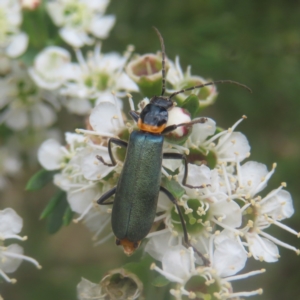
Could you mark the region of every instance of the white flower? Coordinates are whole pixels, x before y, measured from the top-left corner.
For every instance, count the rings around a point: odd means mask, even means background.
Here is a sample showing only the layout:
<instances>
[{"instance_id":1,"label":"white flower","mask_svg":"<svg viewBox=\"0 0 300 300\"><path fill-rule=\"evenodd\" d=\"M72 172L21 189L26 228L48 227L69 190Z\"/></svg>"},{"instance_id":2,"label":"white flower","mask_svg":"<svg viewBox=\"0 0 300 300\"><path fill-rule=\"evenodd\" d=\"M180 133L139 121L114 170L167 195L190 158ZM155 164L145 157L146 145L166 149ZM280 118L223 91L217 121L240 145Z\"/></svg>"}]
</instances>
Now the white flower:
<instances>
[{"instance_id":1,"label":"white flower","mask_svg":"<svg viewBox=\"0 0 300 300\"><path fill-rule=\"evenodd\" d=\"M17 235L21 230L23 225L23 221L21 217L17 215L17 214L14 210L10 208L5 209L0 211L0 276L8 282L15 283L17 279L9 278L6 273L13 273L19 266L23 260L29 261L33 264L38 268L42 268L41 267L38 262L34 259L27 256L23 255L23 248L17 244L11 244L5 248L2 241L8 239L12 239L25 240L28 238Z\"/></svg>"},{"instance_id":2,"label":"white flower","mask_svg":"<svg viewBox=\"0 0 300 300\"><path fill-rule=\"evenodd\" d=\"M0 115L0 123L5 123L5 125L13 130L18 131L22 130L27 127L31 127L38 129L48 127L56 121L56 115L52 107L52 106L57 106L54 99L42 90L36 88L29 76L26 69L21 65L19 63L15 62L11 71L6 77L0 79L0 86L3 87L0 97L0 108L5 108L3 112ZM44 99L49 103L45 103Z\"/></svg>"},{"instance_id":3,"label":"white flower","mask_svg":"<svg viewBox=\"0 0 300 300\"><path fill-rule=\"evenodd\" d=\"M54 182L58 187L67 192L67 199L72 211L80 214L78 221L88 215L93 208L95 202L101 195L101 190L105 190L103 184L101 188L98 182L115 168L106 166L98 161L96 157L98 154L106 158L104 159L109 159L107 148L93 143L93 141L88 141L83 135L67 133L66 138L67 146L61 146L56 140L50 139L44 142L40 147L38 151L38 158L41 165L48 170L60 170L60 172L54 175ZM101 212L100 207L97 213Z\"/></svg>"},{"instance_id":4,"label":"white flower","mask_svg":"<svg viewBox=\"0 0 300 300\"><path fill-rule=\"evenodd\" d=\"M26 240L26 237L22 237L18 235L17 235L21 230L23 226L23 221L21 217L12 209L11 208L7 208L3 210L0 210L0 240L3 240L11 238L22 240Z\"/></svg>"},{"instance_id":5,"label":"white flower","mask_svg":"<svg viewBox=\"0 0 300 300\"><path fill-rule=\"evenodd\" d=\"M89 122L92 128L101 135L104 136L113 135L117 135L121 130L125 129L125 126L121 112L117 105L110 102L102 102L94 108L91 113L89 120Z\"/></svg>"},{"instance_id":6,"label":"white flower","mask_svg":"<svg viewBox=\"0 0 300 300\"><path fill-rule=\"evenodd\" d=\"M167 89L168 93L172 93L183 89L192 87L194 86L203 84L209 82L202 77L198 76L191 75L191 67L189 66L184 74L179 61L179 57L177 56L174 64L172 61L168 60L170 67L166 77L167 81L171 83L173 89ZM213 104L216 98L217 94L216 87L213 85L205 87L200 89L196 89L179 94L176 97L182 101L186 99L191 93L198 96L200 106L204 107Z\"/></svg>"},{"instance_id":7,"label":"white flower","mask_svg":"<svg viewBox=\"0 0 300 300\"><path fill-rule=\"evenodd\" d=\"M90 45L94 43L94 38L89 37L89 33L99 38L106 38L108 35L115 22L115 17L112 15L103 16L109 1L110 0L97 0L99 1L92 0L88 1L80 0L54 0L47 2L47 9L53 21L57 26L62 27L59 31L60 35L66 42L74 47L81 47L85 45Z\"/></svg>"},{"instance_id":8,"label":"white flower","mask_svg":"<svg viewBox=\"0 0 300 300\"><path fill-rule=\"evenodd\" d=\"M45 170L53 170L60 169L64 159L65 153L62 148L62 147L59 143L59 142L53 139L48 139L50 140L47 140L39 147L38 152L38 160Z\"/></svg>"},{"instance_id":9,"label":"white flower","mask_svg":"<svg viewBox=\"0 0 300 300\"><path fill-rule=\"evenodd\" d=\"M17 0L2 0L0 3L0 46L1 52L10 57L13 58L17 57L24 53L27 47L28 43L28 35L20 31L20 27L22 22L22 18L20 2Z\"/></svg>"},{"instance_id":10,"label":"white flower","mask_svg":"<svg viewBox=\"0 0 300 300\"><path fill-rule=\"evenodd\" d=\"M92 103L98 104L103 101L112 101L108 99L113 97L112 92L116 98L125 96L127 91L138 91L136 84L124 73L123 69L131 52L131 48L122 56L116 53L100 54L100 44L97 44L93 53L89 53L86 60L84 59L80 50L76 50L77 59L79 63L76 67L76 72L74 72L74 77L64 83L64 86L60 89L60 93L63 97L64 105L72 112L80 114L86 114L90 112Z\"/></svg>"},{"instance_id":11,"label":"white flower","mask_svg":"<svg viewBox=\"0 0 300 300\"><path fill-rule=\"evenodd\" d=\"M59 88L67 79L75 77L76 72L78 73L78 68L75 64L71 64L71 57L68 51L62 48L54 46L49 46L37 55L34 61L34 67L29 69L29 73L37 85L42 88L51 90Z\"/></svg>"},{"instance_id":12,"label":"white flower","mask_svg":"<svg viewBox=\"0 0 300 300\"><path fill-rule=\"evenodd\" d=\"M40 269L41 267L36 260L27 256L23 255L23 248L17 244L12 244L7 247L0 246L0 274L4 279L5 280L9 282L14 283L16 282L16 280L7 276L6 273L13 273L20 265L23 260L29 261L30 262Z\"/></svg>"},{"instance_id":13,"label":"white flower","mask_svg":"<svg viewBox=\"0 0 300 300\"><path fill-rule=\"evenodd\" d=\"M290 193L282 189L286 186L283 182L280 187L272 191L264 197L257 195L260 192L267 186L267 183L275 171L276 164L273 164L272 170L268 171L265 165L253 161L249 161L240 167L239 161L236 164L236 175L228 170L224 169L224 173L232 183L232 191L229 195L230 199L235 199L245 204L242 206L243 216L243 225L240 230L239 239L243 238L248 242L244 244L249 250L249 255L253 255L254 259L264 260L267 262L273 262L278 260L279 256L277 245L279 245L294 251L300 255L300 251L294 247L281 241L267 233L264 230L273 224L299 237L299 233L280 222L286 218L288 218L293 214L294 210Z\"/></svg>"},{"instance_id":14,"label":"white flower","mask_svg":"<svg viewBox=\"0 0 300 300\"><path fill-rule=\"evenodd\" d=\"M246 137L242 133L233 131L246 117L244 116L239 120L230 128L215 134L216 129L216 125L214 121L208 118L206 122L193 125L193 130L190 139L188 139L186 145L194 156L193 161L195 163L199 162L206 163L211 167L213 167L217 164L236 162L240 162L250 156L250 146Z\"/></svg>"},{"instance_id":15,"label":"white flower","mask_svg":"<svg viewBox=\"0 0 300 300\"><path fill-rule=\"evenodd\" d=\"M92 208L86 215L83 220L83 221L85 225L90 231L94 233L92 240L95 241L94 246L99 245L103 243L113 236L113 233L111 232L100 238L101 234L103 233L105 228L110 224L111 220L111 207L99 206L98 204L97 206Z\"/></svg>"},{"instance_id":16,"label":"white flower","mask_svg":"<svg viewBox=\"0 0 300 300\"><path fill-rule=\"evenodd\" d=\"M236 245L233 245L231 240L224 240L219 242L212 257L216 263L211 267L196 267L195 262L194 253L192 248L187 249L180 245L171 247L163 248L163 254L159 259L162 263L162 268L157 267L153 262L150 269L154 269L170 281L177 283L177 290L171 289L170 292L176 299L182 299L182 296L187 296L192 299L196 298L203 299L215 297L218 299L229 299L241 296L250 296L263 293L261 289L250 292L242 292L234 293L230 282L234 280L246 278L258 274L262 273L266 270L254 271L246 274L231 276L242 268L246 260L247 256L240 256L243 252L242 250L238 251ZM151 254L152 245L148 246L152 241L152 239L147 245L145 250ZM209 253L213 253L213 248L212 243L208 243ZM207 288L211 285L211 289Z\"/></svg>"}]
</instances>

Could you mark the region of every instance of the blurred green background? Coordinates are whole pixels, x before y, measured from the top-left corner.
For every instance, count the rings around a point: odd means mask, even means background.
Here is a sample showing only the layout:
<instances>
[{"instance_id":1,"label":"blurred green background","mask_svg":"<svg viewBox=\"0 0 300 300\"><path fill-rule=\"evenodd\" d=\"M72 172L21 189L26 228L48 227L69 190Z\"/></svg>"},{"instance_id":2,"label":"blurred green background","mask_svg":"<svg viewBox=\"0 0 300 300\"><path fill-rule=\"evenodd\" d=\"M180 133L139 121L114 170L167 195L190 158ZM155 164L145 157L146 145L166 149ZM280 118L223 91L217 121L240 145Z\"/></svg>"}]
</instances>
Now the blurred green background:
<instances>
[{"instance_id":1,"label":"blurred green background","mask_svg":"<svg viewBox=\"0 0 300 300\"><path fill-rule=\"evenodd\" d=\"M107 12L117 15L117 23L103 47L104 52L116 50L122 52L129 43L135 45L137 53L155 52L161 48L152 26L156 25L164 37L167 56L172 59L179 55L183 69L191 65L193 74L213 79L232 79L248 85L253 90L253 94L233 85L218 86L219 96L215 105L204 111L205 116L214 118L220 126L227 128L244 114L249 117L237 128L247 136L252 148L251 159L264 163L270 168L273 162L278 162L277 170L269 184L267 191L280 185L282 181L287 182L287 189L292 194L296 212L292 218L283 222L300 232L300 191L299 187L300 159L300 103L298 99L300 92L300 3L294 0L239 1L235 0L218 1L184 0L112 0ZM36 170L28 169L14 183L14 187L2 196L4 207L8 205L16 209L24 219L23 235L29 235L29 240L22 244L26 254L35 258L44 266L40 272L31 265L23 263L16 273L11 275L19 280L16 285L1 284L1 293L5 300L33 300L37 299L50 300L76 300L76 286L82 276L94 282L98 282L105 272L129 261L114 244L112 239L103 246L94 248L90 240L91 235L84 226L72 224L51 237L47 234L44 222L38 221L39 215L52 193L52 186L48 187L42 191L34 193L24 192L25 183ZM267 300L286 299L300 299L300 257L288 250L280 248L281 259L275 264L260 263L250 259L250 263L244 271L265 268L268 272L250 279L234 283L234 291L251 290L263 287L264 295L250 298ZM272 228L268 231L274 234L281 240L300 248L300 243L296 237L282 230ZM71 131L77 121L75 117L73 122L62 124L63 128ZM156 299L167 299L168 292L155 295ZM141 255L138 253L129 260L134 261ZM153 295L147 295L147 299L154 299Z\"/></svg>"}]
</instances>

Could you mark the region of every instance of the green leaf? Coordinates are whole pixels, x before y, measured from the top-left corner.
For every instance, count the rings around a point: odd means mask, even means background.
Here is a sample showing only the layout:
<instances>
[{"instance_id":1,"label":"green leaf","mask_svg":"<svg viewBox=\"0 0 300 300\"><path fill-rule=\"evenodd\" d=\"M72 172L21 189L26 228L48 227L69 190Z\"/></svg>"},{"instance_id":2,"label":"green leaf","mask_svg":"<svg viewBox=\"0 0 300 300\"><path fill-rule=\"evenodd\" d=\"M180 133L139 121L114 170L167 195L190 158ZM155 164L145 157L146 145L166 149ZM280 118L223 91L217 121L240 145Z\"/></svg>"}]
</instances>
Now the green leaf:
<instances>
[{"instance_id":1,"label":"green leaf","mask_svg":"<svg viewBox=\"0 0 300 300\"><path fill-rule=\"evenodd\" d=\"M50 171L43 169L41 169L30 178L27 184L25 189L28 191L38 190L45 186L45 185L51 181L52 181L53 177L57 172L58 171Z\"/></svg>"},{"instance_id":2,"label":"green leaf","mask_svg":"<svg viewBox=\"0 0 300 300\"><path fill-rule=\"evenodd\" d=\"M48 220L47 227L49 233L52 234L56 233L61 227L64 223L64 216L66 212L66 211L69 207L69 205L66 198L66 194L64 191L64 197L60 197L58 202L57 203L54 207L51 214L48 216Z\"/></svg>"},{"instance_id":3,"label":"green leaf","mask_svg":"<svg viewBox=\"0 0 300 300\"><path fill-rule=\"evenodd\" d=\"M148 282L151 282L152 278L152 272L150 272L150 266L153 261L153 259L150 255L146 254L140 259L138 263L136 262L131 262L124 265L123 268L127 271L134 274L142 281L145 286L147 286Z\"/></svg>"},{"instance_id":4,"label":"green leaf","mask_svg":"<svg viewBox=\"0 0 300 300\"><path fill-rule=\"evenodd\" d=\"M165 286L171 282L168 279L161 275L160 275L154 279L151 284L156 287L161 287Z\"/></svg>"},{"instance_id":5,"label":"green leaf","mask_svg":"<svg viewBox=\"0 0 300 300\"><path fill-rule=\"evenodd\" d=\"M162 184L165 188L171 192L176 199L180 199L185 193L185 189L183 188L182 187L178 182L173 179L170 180L165 177L162 180Z\"/></svg>"},{"instance_id":6,"label":"green leaf","mask_svg":"<svg viewBox=\"0 0 300 300\"><path fill-rule=\"evenodd\" d=\"M63 224L64 226L68 226L69 225L73 218L74 213L71 209L69 205L65 211L63 218Z\"/></svg>"},{"instance_id":7,"label":"green leaf","mask_svg":"<svg viewBox=\"0 0 300 300\"><path fill-rule=\"evenodd\" d=\"M191 115L192 119L196 117L199 109L199 100L197 96L193 94L186 98L186 99L181 106L183 108L187 110Z\"/></svg>"},{"instance_id":8,"label":"green leaf","mask_svg":"<svg viewBox=\"0 0 300 300\"><path fill-rule=\"evenodd\" d=\"M63 190L58 190L55 194L50 200L49 202L43 211L40 217L40 219L43 219L47 217L52 213L55 208L59 203L61 201L64 199L66 199L66 192L62 191Z\"/></svg>"}]
</instances>

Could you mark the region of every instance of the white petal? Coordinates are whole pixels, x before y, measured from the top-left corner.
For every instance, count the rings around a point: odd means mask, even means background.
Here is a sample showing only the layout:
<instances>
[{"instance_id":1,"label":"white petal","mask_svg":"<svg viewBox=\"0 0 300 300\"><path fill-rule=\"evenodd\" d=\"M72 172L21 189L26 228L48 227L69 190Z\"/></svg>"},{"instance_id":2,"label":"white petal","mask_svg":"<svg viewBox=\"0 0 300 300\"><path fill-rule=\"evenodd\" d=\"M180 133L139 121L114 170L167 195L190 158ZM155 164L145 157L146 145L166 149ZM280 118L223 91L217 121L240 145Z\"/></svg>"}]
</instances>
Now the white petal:
<instances>
[{"instance_id":1,"label":"white petal","mask_svg":"<svg viewBox=\"0 0 300 300\"><path fill-rule=\"evenodd\" d=\"M216 249L214 253L213 266L218 272L221 277L225 277L233 275L243 269L247 260L247 254L236 240L226 238L221 242L216 243Z\"/></svg>"},{"instance_id":2,"label":"white petal","mask_svg":"<svg viewBox=\"0 0 300 300\"><path fill-rule=\"evenodd\" d=\"M115 133L116 131L119 127L119 123L118 119L115 118L119 116L119 111L115 105L109 102L102 102L94 108L93 109L89 118L90 124L95 131L105 132L110 133Z\"/></svg>"},{"instance_id":3,"label":"white petal","mask_svg":"<svg viewBox=\"0 0 300 300\"><path fill-rule=\"evenodd\" d=\"M248 162L242 165L241 168L241 181L243 188L251 193L252 190L255 190L256 194L262 190L266 187L267 183L261 186L262 187L258 190L255 188L258 186L268 173L268 171L266 165L253 161L248 161Z\"/></svg>"},{"instance_id":4,"label":"white petal","mask_svg":"<svg viewBox=\"0 0 300 300\"><path fill-rule=\"evenodd\" d=\"M37 154L39 163L47 170L54 170L59 169L61 168L61 164L64 156L64 152L62 151L62 147L57 141L53 139L46 140L48 141L43 142L39 149Z\"/></svg>"},{"instance_id":5,"label":"white petal","mask_svg":"<svg viewBox=\"0 0 300 300\"><path fill-rule=\"evenodd\" d=\"M107 212L108 207L105 205L99 205L98 204L97 209L93 208L90 210L84 219L84 223L87 228L92 232L95 233L100 232L98 231L105 228L102 226L108 226L106 221L111 218L111 214Z\"/></svg>"},{"instance_id":6,"label":"white petal","mask_svg":"<svg viewBox=\"0 0 300 300\"><path fill-rule=\"evenodd\" d=\"M192 164L188 164L188 172L187 183L194 186L199 186L205 184L207 185L211 183L211 171L207 166L203 165L200 166ZM180 182L181 181L182 181L184 173L182 169L178 177Z\"/></svg>"},{"instance_id":7,"label":"white petal","mask_svg":"<svg viewBox=\"0 0 300 300\"><path fill-rule=\"evenodd\" d=\"M55 24L55 25L60 26L62 25L64 21L64 17L63 10L61 4L53 1L47 1L46 3L46 7L48 11L48 12L52 19Z\"/></svg>"},{"instance_id":8,"label":"white petal","mask_svg":"<svg viewBox=\"0 0 300 300\"><path fill-rule=\"evenodd\" d=\"M28 72L30 76L36 84L36 85L40 87L48 90L52 90L56 89L60 86L60 82L49 82L45 80L40 76L38 74L33 68L29 68L28 71Z\"/></svg>"},{"instance_id":9,"label":"white petal","mask_svg":"<svg viewBox=\"0 0 300 300\"><path fill-rule=\"evenodd\" d=\"M85 43L83 39L82 38L82 34L86 34L83 32L79 32L79 31L69 27L64 27L59 30L59 33L63 40L67 43L76 48L80 48L80 47L84 46Z\"/></svg>"},{"instance_id":10,"label":"white petal","mask_svg":"<svg viewBox=\"0 0 300 300\"><path fill-rule=\"evenodd\" d=\"M6 49L6 53L9 57L14 58L18 57L19 56L24 53L27 48L28 44L28 37L26 33L20 32L22 33L20 33L12 38L12 40L10 44Z\"/></svg>"},{"instance_id":11,"label":"white petal","mask_svg":"<svg viewBox=\"0 0 300 300\"><path fill-rule=\"evenodd\" d=\"M70 145L76 143L82 143L86 140L85 139L84 135L74 133L66 132L65 135L65 139L67 143L68 144Z\"/></svg>"},{"instance_id":12,"label":"white petal","mask_svg":"<svg viewBox=\"0 0 300 300\"><path fill-rule=\"evenodd\" d=\"M11 208L7 208L3 210L0 210L0 238L1 236L5 238L6 235L19 234L23 226L23 221L21 217L12 209Z\"/></svg>"},{"instance_id":13,"label":"white petal","mask_svg":"<svg viewBox=\"0 0 300 300\"><path fill-rule=\"evenodd\" d=\"M175 65L174 62L169 59L168 58L169 69L167 73L167 78L166 76L167 81L171 83L172 85L176 85L176 83L182 79L182 71L180 67L181 72L177 70ZM178 58L177 56L176 59Z\"/></svg>"},{"instance_id":14,"label":"white petal","mask_svg":"<svg viewBox=\"0 0 300 300\"><path fill-rule=\"evenodd\" d=\"M149 238L149 240L145 248L145 252L149 253L153 258L157 260L162 261L163 256L170 246L169 245L169 241L171 237L171 233L169 232L164 232L166 233L157 234Z\"/></svg>"},{"instance_id":15,"label":"white petal","mask_svg":"<svg viewBox=\"0 0 300 300\"><path fill-rule=\"evenodd\" d=\"M13 109L9 109L7 112L5 123L8 127L14 130L18 131L23 129L27 126L29 122L27 112L23 110L25 109L20 108L17 108Z\"/></svg>"},{"instance_id":16,"label":"white petal","mask_svg":"<svg viewBox=\"0 0 300 300\"><path fill-rule=\"evenodd\" d=\"M35 69L39 72L46 72L48 68L51 72L52 70L56 70L61 68L61 66L69 63L71 59L70 53L66 50L63 48L56 46L49 46L44 49L37 55L35 59L34 64Z\"/></svg>"},{"instance_id":17,"label":"white petal","mask_svg":"<svg viewBox=\"0 0 300 300\"><path fill-rule=\"evenodd\" d=\"M71 184L70 179L66 176L59 173L54 175L53 180L54 184L58 186L61 189L67 192L72 188L70 188Z\"/></svg>"},{"instance_id":18,"label":"white petal","mask_svg":"<svg viewBox=\"0 0 300 300\"><path fill-rule=\"evenodd\" d=\"M103 17L95 17L91 20L90 29L93 35L94 35L97 37L102 39L107 38L110 31L114 25L115 23L115 19L116 19L114 15L107 15Z\"/></svg>"},{"instance_id":19,"label":"white petal","mask_svg":"<svg viewBox=\"0 0 300 300\"><path fill-rule=\"evenodd\" d=\"M86 99L81 98L77 98L73 97L75 98L69 98L65 103L65 105L69 112L74 113L80 115L87 115L90 111L92 107L90 101Z\"/></svg>"},{"instance_id":20,"label":"white petal","mask_svg":"<svg viewBox=\"0 0 300 300\"><path fill-rule=\"evenodd\" d=\"M191 265L195 261L191 261L191 257L189 251L184 247L180 245L177 246L168 248L168 249L164 254L162 260L162 267L164 271L175 276L184 280L188 279L190 276L190 271ZM170 278L166 275L167 278L173 282L172 277Z\"/></svg>"},{"instance_id":21,"label":"white petal","mask_svg":"<svg viewBox=\"0 0 300 300\"><path fill-rule=\"evenodd\" d=\"M22 255L23 253L23 248L17 244L12 244L8 246L5 251L4 250L1 256L1 252L3 251L0 251L0 259L3 255L5 257L1 259L0 260L0 269L6 273L12 273L18 268L22 261L22 259L20 258L15 258L7 257L5 256L5 252L9 252L14 254L18 254Z\"/></svg>"},{"instance_id":22,"label":"white petal","mask_svg":"<svg viewBox=\"0 0 300 300\"><path fill-rule=\"evenodd\" d=\"M99 12L104 13L110 1L111 0L89 0L89 1L85 3L90 7L91 10Z\"/></svg>"},{"instance_id":23,"label":"white petal","mask_svg":"<svg viewBox=\"0 0 300 300\"><path fill-rule=\"evenodd\" d=\"M245 135L239 132L233 132L228 139L225 135L220 138L218 144L222 144L222 146L220 150L219 158L225 160L236 161L236 157L237 157L239 162L245 159L250 151L250 146L247 139ZM223 139L227 139L225 142ZM222 152L222 149L226 149L224 150Z\"/></svg>"},{"instance_id":24,"label":"white petal","mask_svg":"<svg viewBox=\"0 0 300 300\"><path fill-rule=\"evenodd\" d=\"M182 165L182 161L178 159L163 159L163 163L162 161L163 167L164 167L174 172L177 169ZM171 149L166 151L169 153L178 153L178 151Z\"/></svg>"},{"instance_id":25,"label":"white petal","mask_svg":"<svg viewBox=\"0 0 300 300\"><path fill-rule=\"evenodd\" d=\"M96 187L88 187L79 191L69 191L67 194L67 199L72 210L72 211L76 212L80 214L84 212L88 206L89 205L94 201L98 200L99 192L98 188Z\"/></svg>"},{"instance_id":26,"label":"white petal","mask_svg":"<svg viewBox=\"0 0 300 300\"><path fill-rule=\"evenodd\" d=\"M119 77L117 81L116 89L118 90L122 90L123 89L127 91L136 92L140 91L136 83L130 79L130 78L127 74L123 73L119 76Z\"/></svg>"},{"instance_id":27,"label":"white petal","mask_svg":"<svg viewBox=\"0 0 300 300\"><path fill-rule=\"evenodd\" d=\"M226 199L225 201L212 203L210 205L210 211L218 220L218 217L223 217L221 223L223 223L233 228L237 228L241 226L242 220L242 215L241 210L238 204L233 201L228 202Z\"/></svg>"},{"instance_id":28,"label":"white petal","mask_svg":"<svg viewBox=\"0 0 300 300\"><path fill-rule=\"evenodd\" d=\"M261 215L266 214L270 216L274 219L276 220L280 220L291 217L293 215L294 211L293 202L290 193L284 190L280 190L279 192L262 204L261 213Z\"/></svg>"},{"instance_id":29,"label":"white petal","mask_svg":"<svg viewBox=\"0 0 300 300\"><path fill-rule=\"evenodd\" d=\"M214 134L216 130L216 123L213 119L207 118L207 120L205 123L201 123L195 124L193 126L192 133L190 137L192 141L195 145L201 145L207 138L208 137Z\"/></svg>"},{"instance_id":30,"label":"white petal","mask_svg":"<svg viewBox=\"0 0 300 300\"><path fill-rule=\"evenodd\" d=\"M102 156L104 160L108 163L111 163L109 155L107 150L94 150L94 151L87 153L87 150L85 154L83 152L82 166L81 171L82 169L83 176L88 180L99 180L108 175L115 167L109 167L105 165L96 158L97 155Z\"/></svg>"},{"instance_id":31,"label":"white petal","mask_svg":"<svg viewBox=\"0 0 300 300\"><path fill-rule=\"evenodd\" d=\"M56 115L53 109L49 106L43 103L37 103L36 105L32 107L31 116L31 120L33 127L38 128L43 127L47 127L53 124L56 120Z\"/></svg>"},{"instance_id":32,"label":"white petal","mask_svg":"<svg viewBox=\"0 0 300 300\"><path fill-rule=\"evenodd\" d=\"M265 238L260 237L256 234L247 234L247 239L249 246L250 251L255 259L262 259L267 262L274 262L278 261L279 251L278 252L278 247L271 241Z\"/></svg>"},{"instance_id":33,"label":"white petal","mask_svg":"<svg viewBox=\"0 0 300 300\"><path fill-rule=\"evenodd\" d=\"M29 73L38 86L47 89L55 89L59 87L65 79L68 68L72 68L70 62L71 58L68 51L60 47L53 46L49 46L39 53L35 59L34 64L34 68L29 68Z\"/></svg>"}]
</instances>

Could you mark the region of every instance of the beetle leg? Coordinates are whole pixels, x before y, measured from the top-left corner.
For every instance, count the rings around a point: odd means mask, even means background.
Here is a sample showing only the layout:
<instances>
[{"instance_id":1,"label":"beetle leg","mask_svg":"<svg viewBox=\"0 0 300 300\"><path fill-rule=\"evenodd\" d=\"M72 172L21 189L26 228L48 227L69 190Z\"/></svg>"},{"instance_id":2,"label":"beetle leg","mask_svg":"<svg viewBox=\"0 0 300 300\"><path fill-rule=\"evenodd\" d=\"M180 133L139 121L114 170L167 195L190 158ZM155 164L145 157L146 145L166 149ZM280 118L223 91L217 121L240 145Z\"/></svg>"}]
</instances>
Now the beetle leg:
<instances>
[{"instance_id":1,"label":"beetle leg","mask_svg":"<svg viewBox=\"0 0 300 300\"><path fill-rule=\"evenodd\" d=\"M199 118L201 119L196 119L190 122L186 123L175 124L168 126L163 130L161 134L166 134L173 131L179 127L183 126L190 127L194 125L194 124L201 123L205 123L207 120L207 118Z\"/></svg>"},{"instance_id":2,"label":"beetle leg","mask_svg":"<svg viewBox=\"0 0 300 300\"><path fill-rule=\"evenodd\" d=\"M103 194L97 201L98 204L101 205L106 205L113 204L113 201L104 203L102 203L111 197L111 196L115 194L116 190L116 185L115 187Z\"/></svg>"},{"instance_id":3,"label":"beetle leg","mask_svg":"<svg viewBox=\"0 0 300 300\"><path fill-rule=\"evenodd\" d=\"M164 193L169 199L176 207L177 211L179 215L183 230L184 238L184 244L188 247L192 247L194 251L198 254L201 259L202 259L205 266L209 266L210 265L210 261L206 258L205 258L203 254L196 249L194 248L196 247L192 246L189 240L186 226L182 213L181 209L180 209L176 199L173 195L172 193L162 186L160 186L160 191Z\"/></svg>"},{"instance_id":4,"label":"beetle leg","mask_svg":"<svg viewBox=\"0 0 300 300\"><path fill-rule=\"evenodd\" d=\"M111 143L114 143L119 146L126 148L128 144L128 143L122 140L115 138L110 138L108 144L108 150L110 158L112 163L110 164L105 162L102 156L97 155L96 158L104 164L104 165L109 166L115 166L117 164L115 160L112 152Z\"/></svg>"},{"instance_id":5,"label":"beetle leg","mask_svg":"<svg viewBox=\"0 0 300 300\"><path fill-rule=\"evenodd\" d=\"M184 174L182 182L183 185L189 188L203 188L205 187L209 185L207 185L193 186L186 183L187 179L188 171L188 163L187 159L185 155L180 153L163 153L163 159L180 159L184 161L185 168L184 173Z\"/></svg>"}]
</instances>

